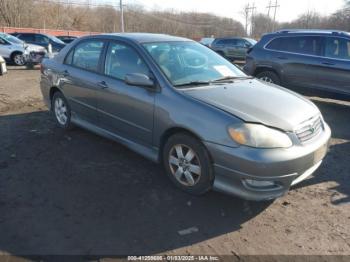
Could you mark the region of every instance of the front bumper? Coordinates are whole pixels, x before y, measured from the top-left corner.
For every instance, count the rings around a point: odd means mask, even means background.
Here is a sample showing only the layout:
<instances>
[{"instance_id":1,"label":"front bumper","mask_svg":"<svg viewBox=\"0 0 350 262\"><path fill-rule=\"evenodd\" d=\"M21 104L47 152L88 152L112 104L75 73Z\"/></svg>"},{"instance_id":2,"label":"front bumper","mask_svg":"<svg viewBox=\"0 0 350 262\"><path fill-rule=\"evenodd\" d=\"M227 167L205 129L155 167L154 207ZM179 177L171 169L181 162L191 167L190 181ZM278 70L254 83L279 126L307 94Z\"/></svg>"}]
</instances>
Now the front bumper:
<instances>
[{"instance_id":1,"label":"front bumper","mask_svg":"<svg viewBox=\"0 0 350 262\"><path fill-rule=\"evenodd\" d=\"M46 52L38 52L32 51L32 52L25 54L25 59L27 63L30 63L37 64L41 63L46 54Z\"/></svg>"},{"instance_id":2,"label":"front bumper","mask_svg":"<svg viewBox=\"0 0 350 262\"><path fill-rule=\"evenodd\" d=\"M312 174L321 164L327 152L331 133L330 129L326 123L323 132L309 143L304 145L296 145L286 149L258 149L241 146L236 148L229 147L208 142L205 143L214 161L215 178L213 186L214 190L238 196L248 200L254 200L256 201L274 199L283 195L288 191L291 186L300 182ZM274 185L263 187L259 187L253 186L247 182L252 181L272 181Z\"/></svg>"}]
</instances>

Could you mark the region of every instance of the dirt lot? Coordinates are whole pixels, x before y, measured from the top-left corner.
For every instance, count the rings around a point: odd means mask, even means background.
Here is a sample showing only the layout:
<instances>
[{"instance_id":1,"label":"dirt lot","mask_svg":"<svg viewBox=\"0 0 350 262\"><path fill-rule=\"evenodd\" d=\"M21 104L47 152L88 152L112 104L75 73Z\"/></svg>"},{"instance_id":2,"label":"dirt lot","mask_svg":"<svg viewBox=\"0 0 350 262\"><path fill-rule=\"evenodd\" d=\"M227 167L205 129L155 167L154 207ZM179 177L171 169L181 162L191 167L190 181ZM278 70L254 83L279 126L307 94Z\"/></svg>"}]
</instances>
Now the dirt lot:
<instances>
[{"instance_id":1,"label":"dirt lot","mask_svg":"<svg viewBox=\"0 0 350 262\"><path fill-rule=\"evenodd\" d=\"M50 114L42 103L39 88L39 70L10 69L8 75L0 77L0 253L22 255L75 254L94 255L105 257L112 255L141 254L225 254L239 256L250 254L312 254L317 255L350 254L350 103L323 99L314 99L334 132L329 154L321 167L314 176L291 190L287 195L273 202L261 203L250 202L213 192L201 197L194 197L179 191L171 185L160 167L120 145L78 128L67 133L56 127ZM192 233L183 235L181 230L194 228Z\"/></svg>"}]
</instances>

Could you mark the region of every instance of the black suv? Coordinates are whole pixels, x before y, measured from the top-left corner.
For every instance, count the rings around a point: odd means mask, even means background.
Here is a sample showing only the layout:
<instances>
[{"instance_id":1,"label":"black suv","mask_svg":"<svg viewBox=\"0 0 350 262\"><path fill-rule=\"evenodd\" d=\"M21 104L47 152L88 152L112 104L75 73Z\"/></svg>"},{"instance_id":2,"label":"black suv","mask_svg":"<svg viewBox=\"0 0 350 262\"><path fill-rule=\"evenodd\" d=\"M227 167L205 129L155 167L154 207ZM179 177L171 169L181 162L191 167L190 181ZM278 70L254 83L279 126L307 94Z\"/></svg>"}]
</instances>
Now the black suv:
<instances>
[{"instance_id":1,"label":"black suv","mask_svg":"<svg viewBox=\"0 0 350 262\"><path fill-rule=\"evenodd\" d=\"M307 92L319 90L335 93L350 95L350 33L340 31L308 30L283 30L278 32L264 35L260 41L251 49L248 52L244 69L246 73L266 81L287 87L295 88L307 91Z\"/></svg>"},{"instance_id":2,"label":"black suv","mask_svg":"<svg viewBox=\"0 0 350 262\"><path fill-rule=\"evenodd\" d=\"M53 53L54 52L59 52L66 44L62 41L56 37L50 35L38 33L13 33L11 34L29 44L33 44L45 47L47 49L49 44L51 44Z\"/></svg>"}]
</instances>

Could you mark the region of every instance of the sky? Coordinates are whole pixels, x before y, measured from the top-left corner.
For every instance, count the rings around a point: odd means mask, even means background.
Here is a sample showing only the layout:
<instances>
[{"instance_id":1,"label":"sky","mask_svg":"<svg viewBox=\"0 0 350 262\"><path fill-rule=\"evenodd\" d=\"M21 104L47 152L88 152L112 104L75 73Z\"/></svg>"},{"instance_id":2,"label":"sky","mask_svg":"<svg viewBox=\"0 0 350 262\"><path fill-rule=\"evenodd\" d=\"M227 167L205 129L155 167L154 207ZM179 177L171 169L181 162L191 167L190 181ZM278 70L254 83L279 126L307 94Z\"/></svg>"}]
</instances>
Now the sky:
<instances>
[{"instance_id":1,"label":"sky","mask_svg":"<svg viewBox=\"0 0 350 262\"><path fill-rule=\"evenodd\" d=\"M255 2L257 12L267 14L268 9L266 8L268 5L270 0L196 0L123 0L126 4L131 3L141 4L148 9L173 9L181 11L190 11L209 12L218 15L233 18L243 23L244 19L241 12L247 3L253 4ZM299 15L309 11L315 11L323 15L327 15L332 13L337 10L342 8L345 0L277 0L280 6L277 10L276 20L282 22L290 21L297 18ZM275 0L271 0L273 4Z\"/></svg>"}]
</instances>

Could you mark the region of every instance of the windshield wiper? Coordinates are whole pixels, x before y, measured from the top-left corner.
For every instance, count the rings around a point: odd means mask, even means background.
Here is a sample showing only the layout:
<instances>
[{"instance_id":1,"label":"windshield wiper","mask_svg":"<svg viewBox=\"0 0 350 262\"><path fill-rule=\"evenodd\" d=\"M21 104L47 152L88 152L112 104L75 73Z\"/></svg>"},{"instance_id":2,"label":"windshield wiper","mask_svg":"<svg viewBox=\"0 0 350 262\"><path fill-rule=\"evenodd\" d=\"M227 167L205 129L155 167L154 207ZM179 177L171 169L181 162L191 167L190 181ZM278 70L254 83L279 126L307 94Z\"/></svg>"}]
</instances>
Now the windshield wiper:
<instances>
[{"instance_id":1,"label":"windshield wiper","mask_svg":"<svg viewBox=\"0 0 350 262\"><path fill-rule=\"evenodd\" d=\"M240 79L251 79L254 77L248 76L227 76L211 81L211 83L229 82L233 82L233 80Z\"/></svg>"},{"instance_id":2,"label":"windshield wiper","mask_svg":"<svg viewBox=\"0 0 350 262\"><path fill-rule=\"evenodd\" d=\"M174 85L176 87L180 87L193 86L206 85L210 85L211 83L211 81L190 81L192 82L188 82L180 84Z\"/></svg>"}]
</instances>

